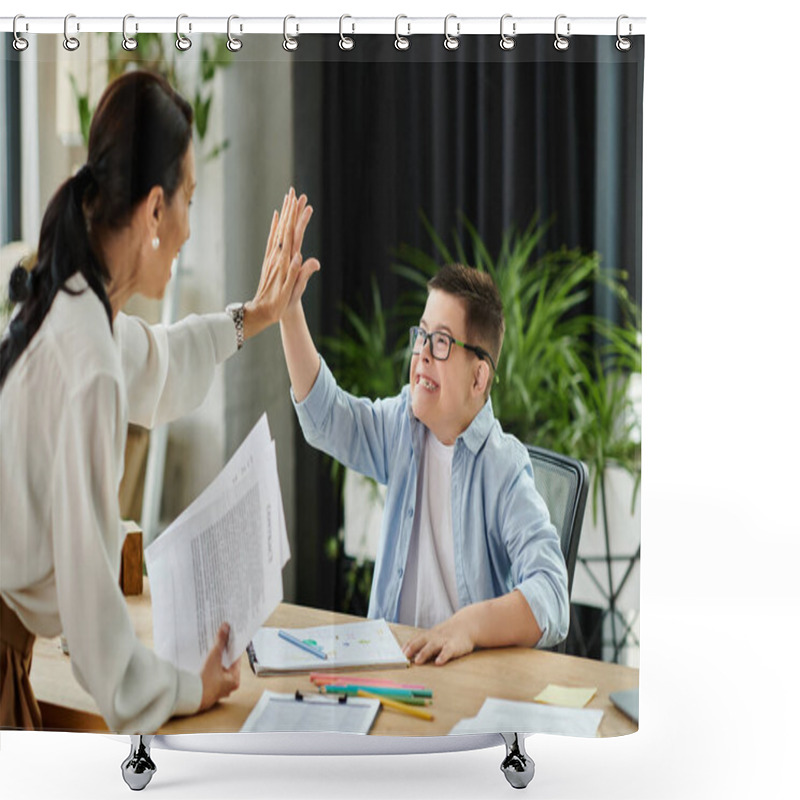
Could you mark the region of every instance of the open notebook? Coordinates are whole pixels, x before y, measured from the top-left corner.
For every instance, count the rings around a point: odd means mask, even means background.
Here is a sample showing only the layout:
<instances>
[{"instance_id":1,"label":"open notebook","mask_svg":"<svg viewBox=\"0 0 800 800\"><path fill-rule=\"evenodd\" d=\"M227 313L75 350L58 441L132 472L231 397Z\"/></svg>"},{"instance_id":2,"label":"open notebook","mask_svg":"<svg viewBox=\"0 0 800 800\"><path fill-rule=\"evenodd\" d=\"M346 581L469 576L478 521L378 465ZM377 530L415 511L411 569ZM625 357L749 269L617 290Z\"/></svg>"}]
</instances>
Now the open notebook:
<instances>
[{"instance_id":1,"label":"open notebook","mask_svg":"<svg viewBox=\"0 0 800 800\"><path fill-rule=\"evenodd\" d=\"M312 643L326 655L323 659L280 637L278 628L263 627L257 631L248 649L251 666L256 674L261 675L323 670L336 668L407 667L409 663L385 620L369 620L358 622L288 630L292 636L302 641Z\"/></svg>"}]
</instances>

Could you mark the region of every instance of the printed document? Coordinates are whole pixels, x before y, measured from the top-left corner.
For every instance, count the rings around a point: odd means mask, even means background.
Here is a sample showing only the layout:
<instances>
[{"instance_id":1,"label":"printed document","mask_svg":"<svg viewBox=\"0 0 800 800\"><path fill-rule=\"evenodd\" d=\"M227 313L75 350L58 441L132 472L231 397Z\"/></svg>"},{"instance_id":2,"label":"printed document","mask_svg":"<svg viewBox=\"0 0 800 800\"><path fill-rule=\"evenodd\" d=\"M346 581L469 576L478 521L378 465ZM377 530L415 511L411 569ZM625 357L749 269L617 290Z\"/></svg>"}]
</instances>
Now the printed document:
<instances>
[{"instance_id":1,"label":"printed document","mask_svg":"<svg viewBox=\"0 0 800 800\"><path fill-rule=\"evenodd\" d=\"M199 673L215 641L218 628L224 621L230 624L232 633L222 662L227 668L239 658L254 634L283 598L282 569L290 556L278 476L276 454L266 417L262 417L214 481L145 551L152 601L155 652L179 668Z\"/></svg>"},{"instance_id":2,"label":"printed document","mask_svg":"<svg viewBox=\"0 0 800 800\"><path fill-rule=\"evenodd\" d=\"M319 694L280 694L265 691L239 732L316 731L368 734L380 707L380 702L374 699L349 697L344 701Z\"/></svg>"}]
</instances>

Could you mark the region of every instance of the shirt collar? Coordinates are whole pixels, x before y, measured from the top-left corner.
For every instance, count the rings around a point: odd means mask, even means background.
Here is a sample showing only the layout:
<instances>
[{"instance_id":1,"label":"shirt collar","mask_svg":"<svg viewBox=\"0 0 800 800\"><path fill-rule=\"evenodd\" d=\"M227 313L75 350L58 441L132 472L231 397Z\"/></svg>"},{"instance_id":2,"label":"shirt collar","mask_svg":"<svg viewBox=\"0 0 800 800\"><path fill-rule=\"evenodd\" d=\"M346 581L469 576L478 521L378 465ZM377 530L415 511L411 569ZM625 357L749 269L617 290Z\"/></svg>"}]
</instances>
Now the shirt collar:
<instances>
[{"instance_id":1,"label":"shirt collar","mask_svg":"<svg viewBox=\"0 0 800 800\"><path fill-rule=\"evenodd\" d=\"M474 418L466 430L461 433L457 439L461 439L471 452L477 453L484 444L492 429L495 418L490 396L484 405ZM425 426L414 416L412 408L409 387L405 387L408 393L407 411L412 429L412 442L417 443L417 437L423 435Z\"/></svg>"}]
</instances>

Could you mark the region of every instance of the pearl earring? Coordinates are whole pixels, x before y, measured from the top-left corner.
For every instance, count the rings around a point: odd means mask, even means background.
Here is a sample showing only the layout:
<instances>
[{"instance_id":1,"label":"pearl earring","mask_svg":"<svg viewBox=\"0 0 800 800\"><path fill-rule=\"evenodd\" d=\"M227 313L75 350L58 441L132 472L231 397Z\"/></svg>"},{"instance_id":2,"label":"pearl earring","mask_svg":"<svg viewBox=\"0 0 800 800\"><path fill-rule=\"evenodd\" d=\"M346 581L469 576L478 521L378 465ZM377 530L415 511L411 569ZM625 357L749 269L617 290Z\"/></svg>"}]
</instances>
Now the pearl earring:
<instances>
[{"instance_id":1,"label":"pearl earring","mask_svg":"<svg viewBox=\"0 0 800 800\"><path fill-rule=\"evenodd\" d=\"M151 243L152 245L153 250L157 250L158 249L160 245L160 240L157 236L153 238Z\"/></svg>"}]
</instances>

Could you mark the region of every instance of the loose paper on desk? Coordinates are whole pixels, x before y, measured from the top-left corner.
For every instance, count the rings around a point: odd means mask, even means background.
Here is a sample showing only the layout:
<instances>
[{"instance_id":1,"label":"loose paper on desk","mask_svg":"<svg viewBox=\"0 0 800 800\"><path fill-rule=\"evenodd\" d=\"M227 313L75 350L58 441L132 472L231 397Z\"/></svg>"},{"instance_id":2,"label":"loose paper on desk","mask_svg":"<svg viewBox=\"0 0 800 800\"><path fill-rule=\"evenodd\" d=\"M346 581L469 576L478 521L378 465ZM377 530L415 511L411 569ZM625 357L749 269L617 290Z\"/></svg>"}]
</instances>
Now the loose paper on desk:
<instances>
[{"instance_id":1,"label":"loose paper on desk","mask_svg":"<svg viewBox=\"0 0 800 800\"><path fill-rule=\"evenodd\" d=\"M449 734L498 733L513 731L524 733L539 733L556 734L580 737L595 737L603 714L602 710L565 708L488 697L475 717L463 719L454 726Z\"/></svg>"},{"instance_id":2,"label":"loose paper on desk","mask_svg":"<svg viewBox=\"0 0 800 800\"><path fill-rule=\"evenodd\" d=\"M145 551L152 600L154 644L155 653L182 669L199 673L214 643L220 623L229 622L232 631L222 664L227 667L239 658L253 635L283 598L282 568L290 556L278 476L276 454L266 417L263 415L214 481Z\"/></svg>"},{"instance_id":3,"label":"loose paper on desk","mask_svg":"<svg viewBox=\"0 0 800 800\"><path fill-rule=\"evenodd\" d=\"M380 707L380 701L366 698L348 697L345 702L319 694L304 694L300 700L293 694L281 694L265 691L239 732L316 731L368 734Z\"/></svg>"}]
</instances>

